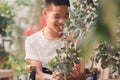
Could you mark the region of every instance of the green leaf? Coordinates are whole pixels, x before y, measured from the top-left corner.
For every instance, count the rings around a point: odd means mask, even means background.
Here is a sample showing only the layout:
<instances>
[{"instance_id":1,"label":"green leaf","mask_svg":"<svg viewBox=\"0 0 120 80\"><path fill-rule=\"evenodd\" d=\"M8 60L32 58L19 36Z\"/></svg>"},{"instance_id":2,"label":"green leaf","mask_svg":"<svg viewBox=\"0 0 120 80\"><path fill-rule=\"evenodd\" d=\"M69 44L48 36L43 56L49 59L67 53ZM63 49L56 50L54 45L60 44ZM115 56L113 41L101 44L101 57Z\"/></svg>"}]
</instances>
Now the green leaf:
<instances>
[{"instance_id":1,"label":"green leaf","mask_svg":"<svg viewBox=\"0 0 120 80\"><path fill-rule=\"evenodd\" d=\"M22 5L29 6L30 2L29 0L16 0L17 5Z\"/></svg>"},{"instance_id":2,"label":"green leaf","mask_svg":"<svg viewBox=\"0 0 120 80\"><path fill-rule=\"evenodd\" d=\"M75 16L73 11L69 8L69 10L68 8L69 12L70 18L74 19L76 16Z\"/></svg>"},{"instance_id":3,"label":"green leaf","mask_svg":"<svg viewBox=\"0 0 120 80\"><path fill-rule=\"evenodd\" d=\"M77 57L73 54L71 54L70 57L71 60L73 60Z\"/></svg>"},{"instance_id":4,"label":"green leaf","mask_svg":"<svg viewBox=\"0 0 120 80\"><path fill-rule=\"evenodd\" d=\"M57 49L56 50L57 54L61 54L63 52L61 50Z\"/></svg>"},{"instance_id":5,"label":"green leaf","mask_svg":"<svg viewBox=\"0 0 120 80\"><path fill-rule=\"evenodd\" d=\"M71 21L69 19L65 19L63 22L68 26L70 25Z\"/></svg>"},{"instance_id":6,"label":"green leaf","mask_svg":"<svg viewBox=\"0 0 120 80\"><path fill-rule=\"evenodd\" d=\"M71 47L74 47L75 46L73 42L71 45Z\"/></svg>"},{"instance_id":7,"label":"green leaf","mask_svg":"<svg viewBox=\"0 0 120 80\"><path fill-rule=\"evenodd\" d=\"M12 35L12 31L9 31L7 34L7 36L11 36Z\"/></svg>"},{"instance_id":8,"label":"green leaf","mask_svg":"<svg viewBox=\"0 0 120 80\"><path fill-rule=\"evenodd\" d=\"M73 8L77 8L79 6L75 3L77 2L74 2L71 4L75 7Z\"/></svg>"},{"instance_id":9,"label":"green leaf","mask_svg":"<svg viewBox=\"0 0 120 80\"><path fill-rule=\"evenodd\" d=\"M80 60L79 59L75 59L75 61L73 61L77 64L80 64Z\"/></svg>"},{"instance_id":10,"label":"green leaf","mask_svg":"<svg viewBox=\"0 0 120 80\"><path fill-rule=\"evenodd\" d=\"M56 60L59 64L61 61L62 60L60 55L56 56Z\"/></svg>"},{"instance_id":11,"label":"green leaf","mask_svg":"<svg viewBox=\"0 0 120 80\"><path fill-rule=\"evenodd\" d=\"M71 48L70 47L69 52L74 53L76 52L76 49L75 48Z\"/></svg>"},{"instance_id":12,"label":"green leaf","mask_svg":"<svg viewBox=\"0 0 120 80\"><path fill-rule=\"evenodd\" d=\"M75 30L77 27L73 25L74 26L70 26L68 30Z\"/></svg>"},{"instance_id":13,"label":"green leaf","mask_svg":"<svg viewBox=\"0 0 120 80\"><path fill-rule=\"evenodd\" d=\"M56 62L53 58L49 63L48 65L50 66L54 66L56 63Z\"/></svg>"},{"instance_id":14,"label":"green leaf","mask_svg":"<svg viewBox=\"0 0 120 80\"><path fill-rule=\"evenodd\" d=\"M10 42L10 46L11 45L15 42L11 40L8 42Z\"/></svg>"},{"instance_id":15,"label":"green leaf","mask_svg":"<svg viewBox=\"0 0 120 80\"><path fill-rule=\"evenodd\" d=\"M78 30L74 33L73 38L75 38L76 39L79 35L80 34L80 30Z\"/></svg>"}]
</instances>

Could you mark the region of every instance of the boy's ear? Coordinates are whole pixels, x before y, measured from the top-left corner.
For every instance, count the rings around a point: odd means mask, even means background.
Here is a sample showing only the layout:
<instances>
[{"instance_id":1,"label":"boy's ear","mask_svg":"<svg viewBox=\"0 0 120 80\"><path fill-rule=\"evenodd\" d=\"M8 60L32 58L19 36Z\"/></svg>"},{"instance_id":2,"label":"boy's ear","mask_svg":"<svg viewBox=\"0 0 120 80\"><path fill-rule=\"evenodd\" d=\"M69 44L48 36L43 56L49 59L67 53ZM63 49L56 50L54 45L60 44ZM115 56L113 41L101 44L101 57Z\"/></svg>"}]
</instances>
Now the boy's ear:
<instances>
[{"instance_id":1,"label":"boy's ear","mask_svg":"<svg viewBox=\"0 0 120 80\"><path fill-rule=\"evenodd\" d=\"M46 17L47 19L47 11L48 10L44 9L43 8L42 13L45 19Z\"/></svg>"}]
</instances>

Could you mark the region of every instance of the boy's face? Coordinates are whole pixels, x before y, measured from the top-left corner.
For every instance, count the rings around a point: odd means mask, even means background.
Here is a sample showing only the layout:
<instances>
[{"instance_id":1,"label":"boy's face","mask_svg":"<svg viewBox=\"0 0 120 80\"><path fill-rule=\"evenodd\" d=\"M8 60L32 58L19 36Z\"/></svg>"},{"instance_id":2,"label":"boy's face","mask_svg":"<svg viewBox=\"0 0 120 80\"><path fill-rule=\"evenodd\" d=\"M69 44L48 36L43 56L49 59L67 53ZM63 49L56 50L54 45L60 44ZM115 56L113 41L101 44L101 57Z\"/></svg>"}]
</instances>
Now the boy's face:
<instances>
[{"instance_id":1,"label":"boy's face","mask_svg":"<svg viewBox=\"0 0 120 80\"><path fill-rule=\"evenodd\" d=\"M69 18L68 7L69 6L56 6L52 4L50 7L51 7L51 9L47 11L45 11L45 15L47 24L47 27L52 31L56 33L61 32L62 31L64 26L63 21L64 19L68 19Z\"/></svg>"}]
</instances>

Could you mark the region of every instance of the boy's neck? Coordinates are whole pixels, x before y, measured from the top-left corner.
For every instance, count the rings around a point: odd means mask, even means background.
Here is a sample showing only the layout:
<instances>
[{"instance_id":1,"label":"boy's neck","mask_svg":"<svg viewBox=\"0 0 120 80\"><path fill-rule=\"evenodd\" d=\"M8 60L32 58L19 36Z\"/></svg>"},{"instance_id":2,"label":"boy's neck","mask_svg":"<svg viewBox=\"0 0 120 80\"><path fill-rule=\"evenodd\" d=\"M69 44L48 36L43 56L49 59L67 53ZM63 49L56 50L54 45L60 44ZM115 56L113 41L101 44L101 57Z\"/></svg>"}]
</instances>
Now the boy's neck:
<instances>
[{"instance_id":1,"label":"boy's neck","mask_svg":"<svg viewBox=\"0 0 120 80\"><path fill-rule=\"evenodd\" d=\"M44 35L46 39L51 40L57 40L61 38L62 36L62 34L56 33L50 30L46 27L45 29L44 27L43 34Z\"/></svg>"}]
</instances>

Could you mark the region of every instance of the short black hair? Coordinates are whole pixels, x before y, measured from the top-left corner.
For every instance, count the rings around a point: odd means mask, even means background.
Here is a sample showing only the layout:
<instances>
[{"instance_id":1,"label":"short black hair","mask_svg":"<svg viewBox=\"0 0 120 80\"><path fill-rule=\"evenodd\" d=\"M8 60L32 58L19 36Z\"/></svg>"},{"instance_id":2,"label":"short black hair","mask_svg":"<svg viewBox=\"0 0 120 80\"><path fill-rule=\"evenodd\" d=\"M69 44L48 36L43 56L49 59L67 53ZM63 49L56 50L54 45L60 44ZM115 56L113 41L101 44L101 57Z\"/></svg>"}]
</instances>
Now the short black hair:
<instances>
[{"instance_id":1,"label":"short black hair","mask_svg":"<svg viewBox=\"0 0 120 80\"><path fill-rule=\"evenodd\" d=\"M44 0L44 2L45 8L49 8L50 5L53 4L57 6L66 6L70 7L70 3L69 0Z\"/></svg>"}]
</instances>

